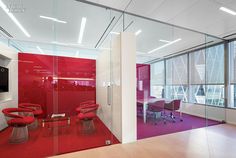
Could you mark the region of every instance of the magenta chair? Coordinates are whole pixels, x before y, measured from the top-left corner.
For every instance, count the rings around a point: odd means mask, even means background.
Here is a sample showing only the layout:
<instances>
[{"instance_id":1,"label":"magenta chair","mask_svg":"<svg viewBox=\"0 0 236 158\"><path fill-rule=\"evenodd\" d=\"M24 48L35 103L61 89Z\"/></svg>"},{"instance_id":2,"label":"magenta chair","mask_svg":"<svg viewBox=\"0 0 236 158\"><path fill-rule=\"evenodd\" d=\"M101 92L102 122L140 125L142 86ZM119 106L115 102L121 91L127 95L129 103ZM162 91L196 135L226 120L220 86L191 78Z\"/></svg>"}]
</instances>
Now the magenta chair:
<instances>
[{"instance_id":1,"label":"magenta chair","mask_svg":"<svg viewBox=\"0 0 236 158\"><path fill-rule=\"evenodd\" d=\"M99 106L98 104L96 104L92 105L92 106L81 109L80 110L78 114L78 118L81 122L82 120L82 131L85 133L90 133L94 131L95 130L94 121L93 121L96 116L96 112Z\"/></svg>"},{"instance_id":2,"label":"magenta chair","mask_svg":"<svg viewBox=\"0 0 236 158\"><path fill-rule=\"evenodd\" d=\"M175 112L180 109L181 101L180 99L176 99L174 100L169 103L165 103L165 109L170 111L170 115L169 116L173 122L176 122L176 119ZM179 117L180 121L183 121L182 117L182 113L180 111L179 113Z\"/></svg>"},{"instance_id":3,"label":"magenta chair","mask_svg":"<svg viewBox=\"0 0 236 158\"><path fill-rule=\"evenodd\" d=\"M5 108L7 109L3 109L2 111L5 116L8 125L13 127L12 133L10 138L9 141L11 143L20 143L24 142L28 140L28 130L27 125L32 124L30 123L34 122L34 118L33 116L29 116L32 111L28 109L18 108Z\"/></svg>"},{"instance_id":4,"label":"magenta chair","mask_svg":"<svg viewBox=\"0 0 236 158\"><path fill-rule=\"evenodd\" d=\"M32 112L35 118L35 121L30 125L29 126L30 129L34 129L38 127L38 117L43 114L43 111L41 105L37 104L29 103L20 103L19 106L21 108L32 110Z\"/></svg>"},{"instance_id":5,"label":"magenta chair","mask_svg":"<svg viewBox=\"0 0 236 158\"><path fill-rule=\"evenodd\" d=\"M166 124L165 115L165 107L164 109L165 101L163 100L159 100L157 101L156 101L152 103L148 103L148 107L147 112L153 114L154 116L153 115L154 121L154 123L157 124L158 114L160 114L160 118L164 121L164 124Z\"/></svg>"}]
</instances>

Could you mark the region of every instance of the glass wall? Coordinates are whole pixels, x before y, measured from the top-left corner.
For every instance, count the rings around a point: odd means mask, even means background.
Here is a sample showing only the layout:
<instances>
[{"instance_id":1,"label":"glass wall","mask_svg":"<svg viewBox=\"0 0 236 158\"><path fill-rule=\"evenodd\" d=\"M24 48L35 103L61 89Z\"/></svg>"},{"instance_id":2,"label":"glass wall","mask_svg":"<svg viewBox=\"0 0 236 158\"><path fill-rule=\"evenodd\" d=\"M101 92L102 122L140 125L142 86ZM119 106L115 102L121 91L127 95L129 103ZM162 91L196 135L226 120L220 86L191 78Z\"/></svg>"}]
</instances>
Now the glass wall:
<instances>
[{"instance_id":1,"label":"glass wall","mask_svg":"<svg viewBox=\"0 0 236 158\"><path fill-rule=\"evenodd\" d=\"M32 125L32 129L25 126L27 131L23 134L29 134L25 140L17 145L8 143L11 136L12 129L11 125L5 130L0 132L0 148L2 157L47 157L60 154L77 151L114 144L120 143L121 139L117 136L120 131L113 131L113 104L111 86L113 73L111 68L112 62L112 41L115 36L113 33L116 25L122 23L122 13L105 8L99 7L76 1L56 0L41 1L33 0L31 1L23 1L20 5L25 8L24 12L12 13L20 22L28 32L27 36L15 25L2 8L2 3L0 6L0 25L13 35L13 38L5 38L5 36L0 36L0 43L17 50L10 56L15 58L10 60L16 65L8 65L8 61L3 63L1 54L0 57L0 66L4 66L9 68L10 72L14 72L17 77L10 76L10 84L16 83L15 87L10 88L17 93L16 100L10 96L6 101L13 100L14 104L8 107L19 107L36 105L32 109L35 113L30 114L33 120L37 120L37 124ZM2 0L6 6L17 5L10 1ZM24 149L30 148L33 152L20 152ZM116 26L116 31L121 32L120 28ZM0 94L0 104L3 95ZM1 123L7 125L4 119ZM1 118L5 119L4 115L1 114ZM115 99L119 100L118 94ZM117 63L116 67L121 67ZM12 154L13 151L16 155Z\"/></svg>"}]
</instances>

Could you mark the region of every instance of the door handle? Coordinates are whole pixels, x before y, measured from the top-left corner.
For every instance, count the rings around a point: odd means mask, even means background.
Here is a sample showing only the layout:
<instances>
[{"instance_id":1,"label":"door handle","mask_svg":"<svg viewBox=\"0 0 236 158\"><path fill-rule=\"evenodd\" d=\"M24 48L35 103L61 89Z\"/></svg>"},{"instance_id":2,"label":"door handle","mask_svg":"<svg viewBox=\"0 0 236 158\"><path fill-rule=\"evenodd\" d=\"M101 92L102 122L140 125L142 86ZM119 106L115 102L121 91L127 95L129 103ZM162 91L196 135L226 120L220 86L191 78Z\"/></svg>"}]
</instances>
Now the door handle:
<instances>
[{"instance_id":1,"label":"door handle","mask_svg":"<svg viewBox=\"0 0 236 158\"><path fill-rule=\"evenodd\" d=\"M107 103L110 107L111 103L111 86L109 84L107 87Z\"/></svg>"}]
</instances>

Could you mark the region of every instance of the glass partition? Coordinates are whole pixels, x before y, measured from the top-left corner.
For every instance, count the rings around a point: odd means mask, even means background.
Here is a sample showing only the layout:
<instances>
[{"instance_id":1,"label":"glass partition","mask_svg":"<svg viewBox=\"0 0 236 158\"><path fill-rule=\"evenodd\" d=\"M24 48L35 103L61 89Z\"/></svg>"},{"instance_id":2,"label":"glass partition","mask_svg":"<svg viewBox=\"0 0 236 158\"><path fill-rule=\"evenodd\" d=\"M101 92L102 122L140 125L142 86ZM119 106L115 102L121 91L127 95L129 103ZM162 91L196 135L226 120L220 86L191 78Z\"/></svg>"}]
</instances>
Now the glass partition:
<instances>
[{"instance_id":1,"label":"glass partition","mask_svg":"<svg viewBox=\"0 0 236 158\"><path fill-rule=\"evenodd\" d=\"M137 44L136 50L137 54L136 58L137 62L137 125L138 129L137 134L138 139L172 133L219 124L225 120L225 108L220 108L225 106L224 100L225 98L225 70L224 55L225 53L223 41L218 38L201 33L162 22L148 19L126 13L124 16L124 31L135 33ZM133 1L127 8L128 12L136 7L139 3ZM178 105L178 100L182 101Z\"/></svg>"},{"instance_id":2,"label":"glass partition","mask_svg":"<svg viewBox=\"0 0 236 158\"><path fill-rule=\"evenodd\" d=\"M18 72L16 67L10 70L18 73L18 100L15 107L26 108L33 106L33 112L32 116L38 123L33 122L28 128L27 140L23 143L19 141L19 145L9 144L8 140L12 130L12 126L0 133L2 140L0 144L1 148L8 146L9 150L0 151L6 157L10 157L12 151L18 153L17 157L46 157L71 152L120 143L119 133L113 130L113 113L112 81L112 77L117 72L110 68L114 66L112 54L112 46L115 35L115 31L121 32L118 25L122 24L122 13L108 9L99 7L76 1L55 0L45 1L22 1L21 5L25 8L24 12L16 13L12 13L21 23L28 34L15 26L15 23L11 28L12 23L11 19L0 9L0 17L5 19L4 24L1 20L1 25L14 35L12 39L4 39L0 36L0 41L17 51L15 63L18 67ZM29 149L36 151L31 153L19 152L22 148ZM11 6L13 2L2 0L6 6ZM115 96L118 101L120 96ZM119 67L116 62L115 66Z\"/></svg>"}]
</instances>

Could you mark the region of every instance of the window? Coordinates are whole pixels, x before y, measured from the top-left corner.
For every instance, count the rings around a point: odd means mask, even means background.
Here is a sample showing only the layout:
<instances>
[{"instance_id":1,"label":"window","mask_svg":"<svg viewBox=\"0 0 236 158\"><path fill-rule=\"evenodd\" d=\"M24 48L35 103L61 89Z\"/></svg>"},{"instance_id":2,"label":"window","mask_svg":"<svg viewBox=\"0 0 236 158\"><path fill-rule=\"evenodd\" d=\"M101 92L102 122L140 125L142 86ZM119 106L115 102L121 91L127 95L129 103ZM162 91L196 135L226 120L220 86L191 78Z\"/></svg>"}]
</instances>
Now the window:
<instances>
[{"instance_id":1,"label":"window","mask_svg":"<svg viewBox=\"0 0 236 158\"><path fill-rule=\"evenodd\" d=\"M236 108L236 41L234 41L229 43L229 54L230 58L229 56L230 62L229 62L230 64L229 66L230 70L230 91L229 95L230 99L229 103L229 107L234 108Z\"/></svg>"},{"instance_id":2,"label":"window","mask_svg":"<svg viewBox=\"0 0 236 158\"><path fill-rule=\"evenodd\" d=\"M205 58L205 50L203 49L189 54L189 78L190 98L190 102L192 103L196 103L205 104L205 67L206 69L205 63L206 65Z\"/></svg>"},{"instance_id":3,"label":"window","mask_svg":"<svg viewBox=\"0 0 236 158\"><path fill-rule=\"evenodd\" d=\"M187 97L188 91L188 75L187 70L188 72L187 63L187 54L179 56L166 60L166 98L175 99L181 99L186 102L188 101L188 95Z\"/></svg>"},{"instance_id":4,"label":"window","mask_svg":"<svg viewBox=\"0 0 236 158\"><path fill-rule=\"evenodd\" d=\"M165 74L164 61L161 61L151 64L151 96L154 96L158 98L164 98L164 92L165 78Z\"/></svg>"},{"instance_id":5,"label":"window","mask_svg":"<svg viewBox=\"0 0 236 158\"><path fill-rule=\"evenodd\" d=\"M171 99L182 99L182 101L194 103L211 105L216 106L224 107L225 89L224 68L225 70L224 55L224 44L218 45L186 54L170 58L164 61L158 62L151 65L151 95L159 98L164 97ZM236 46L236 42L231 43L231 56L233 56L231 59L231 88L231 105L236 108Z\"/></svg>"},{"instance_id":6,"label":"window","mask_svg":"<svg viewBox=\"0 0 236 158\"><path fill-rule=\"evenodd\" d=\"M224 75L224 45L222 44L220 45L219 45L212 47L206 49L206 104L209 105L220 106L224 106Z\"/></svg>"}]
</instances>

